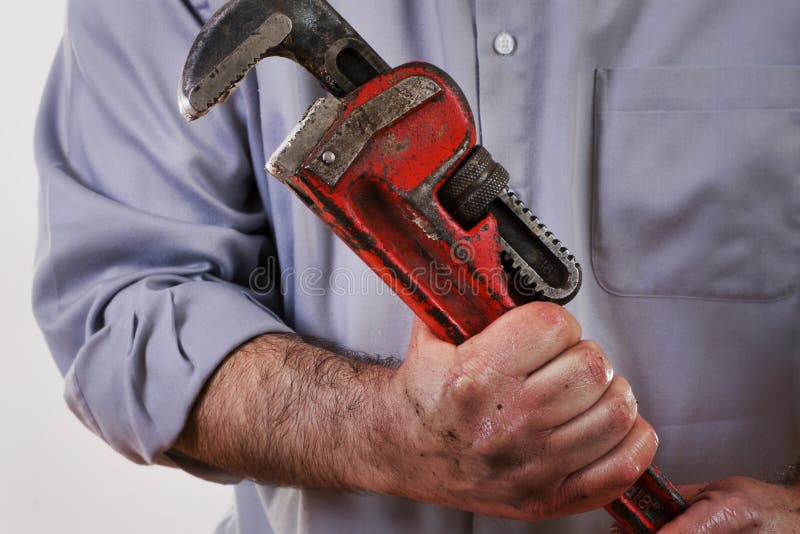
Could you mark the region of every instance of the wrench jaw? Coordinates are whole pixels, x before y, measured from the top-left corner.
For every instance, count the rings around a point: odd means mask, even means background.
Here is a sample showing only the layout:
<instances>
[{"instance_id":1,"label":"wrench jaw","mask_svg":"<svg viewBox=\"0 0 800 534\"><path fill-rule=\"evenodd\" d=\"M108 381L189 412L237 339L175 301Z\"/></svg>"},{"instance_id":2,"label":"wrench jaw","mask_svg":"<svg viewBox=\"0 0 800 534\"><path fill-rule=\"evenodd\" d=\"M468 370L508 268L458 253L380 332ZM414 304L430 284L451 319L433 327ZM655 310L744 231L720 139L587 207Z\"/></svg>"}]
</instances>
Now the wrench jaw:
<instances>
[{"instance_id":1,"label":"wrench jaw","mask_svg":"<svg viewBox=\"0 0 800 534\"><path fill-rule=\"evenodd\" d=\"M291 178L296 175L300 167L309 157L321 142L323 137L339 118L344 108L344 104L338 98L327 96L317 100L308 110L300 121L271 156L266 166L267 171L285 184L293 188Z\"/></svg>"},{"instance_id":2,"label":"wrench jaw","mask_svg":"<svg viewBox=\"0 0 800 534\"><path fill-rule=\"evenodd\" d=\"M177 94L177 100L179 112L189 122L193 121L205 115L210 109L210 108L203 112L201 112L195 109L192 104L189 97L185 94L182 88L179 88Z\"/></svg>"},{"instance_id":3,"label":"wrench jaw","mask_svg":"<svg viewBox=\"0 0 800 534\"><path fill-rule=\"evenodd\" d=\"M253 29L252 19L244 20L236 13L235 6L229 5L219 12L204 26L191 49L184 68L178 98L178 102L181 113L189 121L202 117L216 104L224 102L249 71L264 57L287 55L283 42L291 33L293 26L292 19L281 13L274 13Z\"/></svg>"},{"instance_id":4,"label":"wrench jaw","mask_svg":"<svg viewBox=\"0 0 800 534\"><path fill-rule=\"evenodd\" d=\"M184 66L178 99L180 111L187 120L194 120L204 115L218 103L223 102L247 74L260 60L273 56L289 58L306 68L333 96L342 97L376 76L389 70L389 66L331 6L321 0L231 0L204 25L193 44Z\"/></svg>"},{"instance_id":5,"label":"wrench jaw","mask_svg":"<svg viewBox=\"0 0 800 534\"><path fill-rule=\"evenodd\" d=\"M573 255L528 209L515 193L508 188L509 174L501 165L494 161L490 153L483 146L477 146L466 160L442 186L438 194L442 206L464 229L472 229L491 213L497 223L501 246L502 265L508 276L509 289L518 305L538 299L564 305L575 296L581 284L581 270Z\"/></svg>"},{"instance_id":6,"label":"wrench jaw","mask_svg":"<svg viewBox=\"0 0 800 534\"><path fill-rule=\"evenodd\" d=\"M503 265L509 275L509 287L522 303L534 300L553 302L565 306L577 293L582 283L582 271L574 256L525 205L512 190L506 189L490 206L488 211L497 219L501 238L501 254Z\"/></svg>"}]
</instances>

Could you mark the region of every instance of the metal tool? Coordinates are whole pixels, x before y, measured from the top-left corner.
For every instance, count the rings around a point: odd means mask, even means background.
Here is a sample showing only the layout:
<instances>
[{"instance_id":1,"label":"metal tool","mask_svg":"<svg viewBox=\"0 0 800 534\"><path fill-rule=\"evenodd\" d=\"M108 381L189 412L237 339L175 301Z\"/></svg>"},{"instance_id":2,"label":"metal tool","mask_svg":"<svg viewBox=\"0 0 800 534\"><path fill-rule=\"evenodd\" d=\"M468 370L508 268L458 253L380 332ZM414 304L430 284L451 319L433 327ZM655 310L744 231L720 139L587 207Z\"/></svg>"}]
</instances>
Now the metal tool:
<instances>
[{"instance_id":1,"label":"metal tool","mask_svg":"<svg viewBox=\"0 0 800 534\"><path fill-rule=\"evenodd\" d=\"M289 57L306 67L332 95L316 101L268 162L267 170L284 183L369 265L441 337L459 343L476 334L508 310L530 301L542 300L565 304L578 292L582 274L574 257L508 188L509 175L476 140L474 120L464 95L448 75L430 64L412 63L391 69L342 17L323 0L232 0L204 25L188 56L179 93L180 110L188 120L195 120L224 100L259 60L271 56ZM657 469L651 466L637 484L606 509L630 532L654 532L686 507L679 493Z\"/></svg>"}]
</instances>

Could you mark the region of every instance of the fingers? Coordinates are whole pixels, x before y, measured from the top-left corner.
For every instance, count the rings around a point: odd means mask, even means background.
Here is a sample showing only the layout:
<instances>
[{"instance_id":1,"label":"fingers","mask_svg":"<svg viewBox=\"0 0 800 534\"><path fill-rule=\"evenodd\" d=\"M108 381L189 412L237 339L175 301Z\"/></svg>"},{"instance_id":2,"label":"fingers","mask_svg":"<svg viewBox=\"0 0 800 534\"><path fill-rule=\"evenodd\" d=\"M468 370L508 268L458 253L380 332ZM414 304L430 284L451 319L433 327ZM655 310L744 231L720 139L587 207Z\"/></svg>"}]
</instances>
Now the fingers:
<instances>
[{"instance_id":1,"label":"fingers","mask_svg":"<svg viewBox=\"0 0 800 534\"><path fill-rule=\"evenodd\" d=\"M583 341L564 352L531 375L524 384L524 388L531 401L531 405L537 406L537 422L540 430L559 426L581 414L597 403L607 390L613 378L613 369L608 359L594 342Z\"/></svg>"},{"instance_id":2,"label":"fingers","mask_svg":"<svg viewBox=\"0 0 800 534\"><path fill-rule=\"evenodd\" d=\"M738 532L742 530L734 529L729 518L725 517L725 508L720 509L712 502L708 500L700 500L688 508L685 512L674 519L662 528L659 532L663 534L709 534L715 532L722 534L724 532Z\"/></svg>"},{"instance_id":3,"label":"fingers","mask_svg":"<svg viewBox=\"0 0 800 534\"><path fill-rule=\"evenodd\" d=\"M606 505L616 499L635 483L652 461L657 448L657 437L651 425L638 416L631 430L619 444L606 454L588 466L570 475L562 485L563 500L566 504L564 510L581 511Z\"/></svg>"},{"instance_id":4,"label":"fingers","mask_svg":"<svg viewBox=\"0 0 800 534\"><path fill-rule=\"evenodd\" d=\"M709 520L715 516L715 508L711 502L702 500L689 505L687 510L664 526L659 532L665 534L689 534L687 533L713 532L712 528L714 522ZM682 494L686 496L687 502L699 496L709 484L698 484L692 486L680 488ZM718 530L718 532L723 532L723 530ZM691 497L687 496L691 493Z\"/></svg>"},{"instance_id":5,"label":"fingers","mask_svg":"<svg viewBox=\"0 0 800 534\"><path fill-rule=\"evenodd\" d=\"M678 489L685 501L690 507L682 514L663 527L659 532L670 534L696 532L698 523L704 518L706 514L710 513L710 509L706 509L706 505L702 505L694 506L694 501L709 487L709 483L698 483L696 484L679 486Z\"/></svg>"},{"instance_id":6,"label":"fingers","mask_svg":"<svg viewBox=\"0 0 800 534\"><path fill-rule=\"evenodd\" d=\"M616 377L597 403L585 412L557 429L551 434L549 442L553 450L564 451L561 455L561 467L567 472L574 472L590 464L603 456L620 444L630 432L637 420L637 404L627 381L621 377Z\"/></svg>"},{"instance_id":7,"label":"fingers","mask_svg":"<svg viewBox=\"0 0 800 534\"><path fill-rule=\"evenodd\" d=\"M622 377L615 377L609 360L593 341L580 341L581 330L575 318L556 304L531 303L509 311L479 334L457 347L438 339L428 327L415 318L407 358L398 375L398 390L414 407L420 437L426 462L446 461L455 454L461 467L457 479L450 482L458 495L469 495L495 512L501 504L506 515L510 506L529 519L587 511L613 501L637 480L652 460L658 443L652 427L637 414L636 403L628 383Z\"/></svg>"},{"instance_id":8,"label":"fingers","mask_svg":"<svg viewBox=\"0 0 800 534\"><path fill-rule=\"evenodd\" d=\"M581 333L580 327L576 319L562 307L551 303L536 302L524 305L507 312L479 334L462 344L460 348L472 358L478 360L483 368L495 370L499 373L507 376L518 375L524 377L537 369L565 350L579 342Z\"/></svg>"},{"instance_id":9,"label":"fingers","mask_svg":"<svg viewBox=\"0 0 800 534\"><path fill-rule=\"evenodd\" d=\"M784 499L786 487L767 484L756 480L742 477L731 477L708 484L698 484L682 487L681 491L687 496L688 509L658 531L667 534L706 534L736 532L794 532L798 523L796 518L791 519L791 526L784 523L782 518L795 513L797 503L790 499ZM781 512L789 512L785 516Z\"/></svg>"}]
</instances>

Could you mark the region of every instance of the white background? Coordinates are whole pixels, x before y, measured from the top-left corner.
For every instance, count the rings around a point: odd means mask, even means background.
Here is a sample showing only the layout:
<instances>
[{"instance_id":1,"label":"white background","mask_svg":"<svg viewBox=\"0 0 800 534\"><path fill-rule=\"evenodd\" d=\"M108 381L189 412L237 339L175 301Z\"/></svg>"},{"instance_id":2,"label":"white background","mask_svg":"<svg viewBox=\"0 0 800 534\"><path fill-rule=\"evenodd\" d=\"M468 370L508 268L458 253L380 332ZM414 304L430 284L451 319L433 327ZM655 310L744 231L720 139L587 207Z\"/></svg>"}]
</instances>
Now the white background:
<instances>
[{"instance_id":1,"label":"white background","mask_svg":"<svg viewBox=\"0 0 800 534\"><path fill-rule=\"evenodd\" d=\"M32 154L33 124L45 79L62 33L65 1L4 2L0 19L0 175L2 186L0 217L0 347L0 534L34 533L210 533L231 503L232 489L200 481L178 471L159 467L141 467L128 462L88 431L71 414L62 400L62 381L33 320L30 303L36 224L37 177Z\"/></svg>"}]
</instances>

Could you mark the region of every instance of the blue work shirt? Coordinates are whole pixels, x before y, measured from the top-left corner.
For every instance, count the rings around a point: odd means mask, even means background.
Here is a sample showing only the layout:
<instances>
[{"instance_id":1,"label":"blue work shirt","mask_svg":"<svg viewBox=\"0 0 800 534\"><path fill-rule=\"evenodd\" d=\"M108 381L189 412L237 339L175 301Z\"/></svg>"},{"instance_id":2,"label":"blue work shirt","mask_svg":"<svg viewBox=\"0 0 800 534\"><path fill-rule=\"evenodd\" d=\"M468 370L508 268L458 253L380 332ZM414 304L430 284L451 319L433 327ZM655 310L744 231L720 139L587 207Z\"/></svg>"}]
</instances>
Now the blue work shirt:
<instances>
[{"instance_id":1,"label":"blue work shirt","mask_svg":"<svg viewBox=\"0 0 800 534\"><path fill-rule=\"evenodd\" d=\"M586 281L569 308L634 387L641 413L653 423L662 438L657 462L679 484L737 474L772 479L800 453L800 69L800 3L795 0L642 1L506 0L371 1L342 0L332 3L392 66L418 59L444 67L462 87L476 115L482 142L511 173L511 185L582 261ZM264 172L265 161L321 91L314 79L288 60L264 61L227 103L196 124L185 123L174 102L181 67L202 20L211 16L223 0L71 0L63 43L44 95L36 141L41 183L41 228L34 294L35 313L66 383L66 401L83 423L134 462L171 461L168 453L206 379L233 349L260 333L294 331L326 338L357 351L403 357L411 313L291 192ZM601 512L537 524L503 521L393 497L261 486L246 480L236 486L236 505L218 532L433 532L605 532L611 520ZM266 265L278 260L281 285L263 283ZM223 480L226 475L183 464L203 476Z\"/></svg>"}]
</instances>

